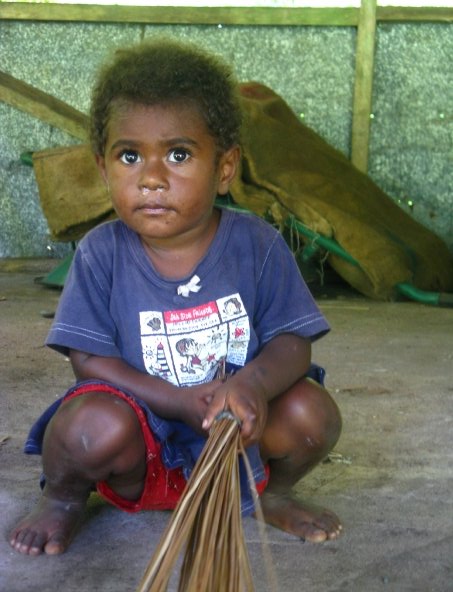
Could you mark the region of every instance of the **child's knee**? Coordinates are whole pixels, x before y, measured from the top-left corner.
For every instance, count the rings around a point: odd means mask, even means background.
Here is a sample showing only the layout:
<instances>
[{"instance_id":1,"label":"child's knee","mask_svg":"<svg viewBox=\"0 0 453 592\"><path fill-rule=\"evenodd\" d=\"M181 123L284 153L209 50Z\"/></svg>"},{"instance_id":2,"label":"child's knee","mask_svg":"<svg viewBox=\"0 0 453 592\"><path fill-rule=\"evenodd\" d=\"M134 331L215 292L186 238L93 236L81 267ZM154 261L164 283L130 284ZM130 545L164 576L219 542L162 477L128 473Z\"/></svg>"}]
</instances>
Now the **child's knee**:
<instances>
[{"instance_id":1,"label":"child's knee","mask_svg":"<svg viewBox=\"0 0 453 592\"><path fill-rule=\"evenodd\" d=\"M291 426L297 438L301 437L310 441L313 447L319 450L320 454L327 454L337 442L342 428L342 418L338 407L328 392L319 384L310 380L303 380L288 391L286 405L286 424Z\"/></svg>"},{"instance_id":2,"label":"child's knee","mask_svg":"<svg viewBox=\"0 0 453 592\"><path fill-rule=\"evenodd\" d=\"M66 455L86 466L97 466L116 455L135 438L141 435L140 427L134 412L128 404L117 398L104 393L90 393L75 398L63 403L47 428L44 440L44 455L49 448L59 450L62 456Z\"/></svg>"}]
</instances>

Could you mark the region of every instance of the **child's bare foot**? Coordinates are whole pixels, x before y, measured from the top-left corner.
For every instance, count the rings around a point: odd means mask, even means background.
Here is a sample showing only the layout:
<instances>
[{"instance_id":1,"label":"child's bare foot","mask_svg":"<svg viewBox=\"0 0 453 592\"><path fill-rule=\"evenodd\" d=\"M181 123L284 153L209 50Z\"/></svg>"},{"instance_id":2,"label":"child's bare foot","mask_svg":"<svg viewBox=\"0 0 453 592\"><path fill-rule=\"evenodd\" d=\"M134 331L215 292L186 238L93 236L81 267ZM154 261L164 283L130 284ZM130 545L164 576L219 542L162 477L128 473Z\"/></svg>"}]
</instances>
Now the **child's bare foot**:
<instances>
[{"instance_id":1,"label":"child's bare foot","mask_svg":"<svg viewBox=\"0 0 453 592\"><path fill-rule=\"evenodd\" d=\"M44 553L54 555L62 553L67 549L84 513L85 502L67 502L50 498L43 495L34 511L24 518L10 534L10 544L18 552L35 556Z\"/></svg>"},{"instance_id":2,"label":"child's bare foot","mask_svg":"<svg viewBox=\"0 0 453 592\"><path fill-rule=\"evenodd\" d=\"M269 524L303 539L312 542L322 542L338 538L342 530L342 526L338 517L332 512L321 507L300 502L289 494L278 494L265 491L260 499L265 521Z\"/></svg>"}]
</instances>

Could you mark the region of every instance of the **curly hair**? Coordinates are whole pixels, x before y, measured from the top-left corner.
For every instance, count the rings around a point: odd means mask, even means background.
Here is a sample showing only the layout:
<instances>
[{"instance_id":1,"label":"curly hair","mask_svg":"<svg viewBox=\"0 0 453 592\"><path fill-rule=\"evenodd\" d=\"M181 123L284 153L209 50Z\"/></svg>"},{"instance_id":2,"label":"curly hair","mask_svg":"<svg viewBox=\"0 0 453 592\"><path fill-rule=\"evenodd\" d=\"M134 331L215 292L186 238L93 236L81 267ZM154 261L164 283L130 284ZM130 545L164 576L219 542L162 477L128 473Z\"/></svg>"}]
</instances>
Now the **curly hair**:
<instances>
[{"instance_id":1,"label":"curly hair","mask_svg":"<svg viewBox=\"0 0 453 592\"><path fill-rule=\"evenodd\" d=\"M120 103L133 103L149 106L166 103L191 102L198 107L217 146L222 152L239 143L241 120L241 112L236 81L230 67L216 56L207 53L194 46L167 39L158 39L116 51L112 60L101 69L92 94L90 117L90 133L92 148L96 154L104 155L108 122L113 108Z\"/></svg>"}]
</instances>

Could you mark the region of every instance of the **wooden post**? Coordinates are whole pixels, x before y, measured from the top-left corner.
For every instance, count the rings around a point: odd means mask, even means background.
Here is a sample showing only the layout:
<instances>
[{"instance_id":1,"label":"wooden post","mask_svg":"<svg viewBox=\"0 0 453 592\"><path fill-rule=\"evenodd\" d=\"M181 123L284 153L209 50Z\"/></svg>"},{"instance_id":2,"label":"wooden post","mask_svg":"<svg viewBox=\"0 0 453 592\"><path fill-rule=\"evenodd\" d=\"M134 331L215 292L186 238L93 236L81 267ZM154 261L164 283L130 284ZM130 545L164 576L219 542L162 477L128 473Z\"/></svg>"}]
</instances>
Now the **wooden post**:
<instances>
[{"instance_id":1,"label":"wooden post","mask_svg":"<svg viewBox=\"0 0 453 592\"><path fill-rule=\"evenodd\" d=\"M376 22L376 0L362 0L360 9L357 35L355 83L352 125L352 138L351 161L362 172L366 173L368 168L368 158L370 134L370 119L372 103L372 92L374 57Z\"/></svg>"}]
</instances>

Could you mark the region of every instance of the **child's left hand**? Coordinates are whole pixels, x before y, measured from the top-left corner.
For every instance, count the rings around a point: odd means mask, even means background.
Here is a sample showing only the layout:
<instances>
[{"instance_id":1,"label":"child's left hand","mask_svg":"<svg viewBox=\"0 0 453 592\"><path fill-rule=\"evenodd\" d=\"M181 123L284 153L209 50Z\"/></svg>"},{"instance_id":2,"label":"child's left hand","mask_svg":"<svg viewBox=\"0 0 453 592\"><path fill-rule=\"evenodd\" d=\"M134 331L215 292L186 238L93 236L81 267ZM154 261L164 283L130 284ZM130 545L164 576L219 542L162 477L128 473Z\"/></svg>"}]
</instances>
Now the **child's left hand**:
<instances>
[{"instance_id":1,"label":"child's left hand","mask_svg":"<svg viewBox=\"0 0 453 592\"><path fill-rule=\"evenodd\" d=\"M243 440L244 446L248 446L259 441L266 425L268 406L265 395L261 386L250 381L241 379L240 372L224 382L219 384L212 400L208 407L202 426L204 430L209 430L216 418L222 411L227 410L231 412L241 423L241 435Z\"/></svg>"},{"instance_id":2,"label":"child's left hand","mask_svg":"<svg viewBox=\"0 0 453 592\"><path fill-rule=\"evenodd\" d=\"M311 355L311 344L309 340L290 334L281 334L267 343L256 358L248 363L214 390L212 399L208 404L207 411L202 426L204 430L209 430L218 414L224 410L228 410L241 421L241 433L244 445L248 446L259 441L266 425L268 409L268 402L285 391L307 372L310 365Z\"/></svg>"}]
</instances>

